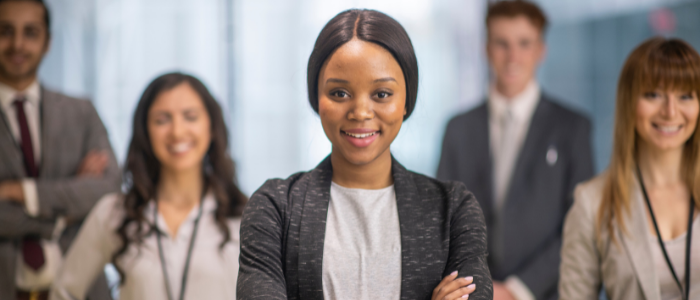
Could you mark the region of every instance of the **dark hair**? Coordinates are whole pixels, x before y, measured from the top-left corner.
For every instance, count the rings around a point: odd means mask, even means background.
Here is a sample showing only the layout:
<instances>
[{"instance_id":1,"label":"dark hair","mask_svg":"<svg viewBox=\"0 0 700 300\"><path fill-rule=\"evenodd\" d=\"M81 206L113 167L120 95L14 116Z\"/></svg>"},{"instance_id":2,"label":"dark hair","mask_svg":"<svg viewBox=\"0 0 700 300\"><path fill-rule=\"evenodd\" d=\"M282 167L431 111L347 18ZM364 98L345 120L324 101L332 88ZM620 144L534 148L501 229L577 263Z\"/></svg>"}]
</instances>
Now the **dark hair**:
<instances>
[{"instance_id":1,"label":"dark hair","mask_svg":"<svg viewBox=\"0 0 700 300\"><path fill-rule=\"evenodd\" d=\"M406 85L406 102L405 107L406 111L405 120L411 115L416 103L418 84L418 64L410 38L404 29L397 21L385 14L375 10L359 9L351 9L340 13L330 20L321 31L316 41L308 62L307 73L307 85L309 102L316 113L318 113L318 76L326 60L333 54L335 50L354 38L373 43L382 47L391 53L402 69Z\"/></svg>"},{"instance_id":2,"label":"dark hair","mask_svg":"<svg viewBox=\"0 0 700 300\"><path fill-rule=\"evenodd\" d=\"M44 20L47 30L47 38L51 37L50 30L50 22L51 18L50 17L50 13L48 8L43 0L0 0L0 3L4 2L17 1L28 1L35 2L39 4L43 7L45 13L44 14Z\"/></svg>"},{"instance_id":3,"label":"dark hair","mask_svg":"<svg viewBox=\"0 0 700 300\"><path fill-rule=\"evenodd\" d=\"M148 112L157 96L162 93L182 84L189 84L200 97L209 115L211 122L211 143L203 162L205 188L211 190L216 198L217 206L215 213L216 223L223 236L221 247L230 240L230 233L226 223L228 217L240 216L247 199L235 184L234 164L228 153L228 134L221 108L202 82L192 76L179 73L171 73L160 76L151 82L144 92L138 104L134 115L132 139L129 146L124 174L127 191L123 203L126 213L117 231L122 243L120 248L113 254L112 261L121 276L121 284L125 282L124 272L115 261L126 252L131 243L141 244L144 237L151 233L153 228L146 227L143 231L145 223L144 210L147 206L148 202L155 198L156 188L159 178L161 166L152 149L147 129L147 118Z\"/></svg>"},{"instance_id":4,"label":"dark hair","mask_svg":"<svg viewBox=\"0 0 700 300\"><path fill-rule=\"evenodd\" d=\"M543 37L548 25L548 21L546 16L542 10L535 4L531 2L522 0L516 0L514 1L499 1L490 5L489 5L486 18L486 27L489 28L489 23L493 18L502 17L513 18L519 16L525 16L539 31Z\"/></svg>"}]
</instances>

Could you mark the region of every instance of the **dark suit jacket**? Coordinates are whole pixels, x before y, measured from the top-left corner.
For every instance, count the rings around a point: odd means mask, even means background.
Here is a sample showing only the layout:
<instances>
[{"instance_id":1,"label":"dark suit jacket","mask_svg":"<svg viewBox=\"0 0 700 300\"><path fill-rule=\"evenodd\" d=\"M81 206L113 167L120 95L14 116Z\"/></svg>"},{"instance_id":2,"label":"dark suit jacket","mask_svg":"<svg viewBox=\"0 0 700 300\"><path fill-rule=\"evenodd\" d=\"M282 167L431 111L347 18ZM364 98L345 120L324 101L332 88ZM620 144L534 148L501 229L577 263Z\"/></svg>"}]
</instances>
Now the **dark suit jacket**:
<instances>
[{"instance_id":1,"label":"dark suit jacket","mask_svg":"<svg viewBox=\"0 0 700 300\"><path fill-rule=\"evenodd\" d=\"M322 267L326 220L330 196L332 169L330 158L326 159L311 172L298 173L284 180L278 179L269 180L252 196L243 214L241 230L241 251L237 293L238 299L302 299L306 300L323 299L322 280ZM433 290L443 277L457 270L461 276L473 276L477 288L469 299L492 299L492 284L486 261L486 230L482 213L474 196L459 183L440 181L408 171L394 160L392 166L401 234L402 258L401 300L430 299Z\"/></svg>"},{"instance_id":2,"label":"dark suit jacket","mask_svg":"<svg viewBox=\"0 0 700 300\"><path fill-rule=\"evenodd\" d=\"M96 202L105 194L119 190L121 178L118 166L110 145L106 130L91 102L68 97L42 88L40 115L42 157L36 182L40 212L38 218L32 218L26 215L23 207L0 200L0 300L15 300L15 286L16 256L21 238L28 235L33 235L50 238L57 216L64 216L72 222L64 231L59 241L61 249L65 253L76 234L82 221ZM21 148L12 135L4 113L0 113L0 181L21 179L26 177ZM91 150L103 150L109 152L109 164L102 178L77 178L76 173L82 159ZM94 290L89 294L94 299L105 299L110 298L103 276Z\"/></svg>"},{"instance_id":3,"label":"dark suit jacket","mask_svg":"<svg viewBox=\"0 0 700 300\"><path fill-rule=\"evenodd\" d=\"M492 165L489 136L488 107L485 103L466 113L454 117L449 123L445 133L437 175L439 179L461 181L475 195L483 209L488 228L489 244L489 267L494 280L500 281L513 274L518 276L528 287L537 299L556 299L564 215L572 205L574 185L593 176L593 167L590 140L590 122L584 117L549 100L546 96L542 96L534 112L524 143L517 159L500 218L494 212L493 200ZM556 153L556 161L551 165L552 153ZM546 160L550 151L550 163Z\"/></svg>"}]
</instances>

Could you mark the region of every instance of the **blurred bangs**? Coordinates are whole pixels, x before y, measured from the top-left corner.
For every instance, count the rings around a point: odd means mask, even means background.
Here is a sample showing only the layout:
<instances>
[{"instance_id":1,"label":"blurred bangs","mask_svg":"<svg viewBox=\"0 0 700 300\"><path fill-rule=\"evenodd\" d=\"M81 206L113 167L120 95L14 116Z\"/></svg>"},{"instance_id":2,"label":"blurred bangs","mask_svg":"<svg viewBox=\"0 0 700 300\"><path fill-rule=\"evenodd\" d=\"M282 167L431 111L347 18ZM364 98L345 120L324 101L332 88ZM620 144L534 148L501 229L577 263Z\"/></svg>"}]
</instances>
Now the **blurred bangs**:
<instances>
[{"instance_id":1,"label":"blurred bangs","mask_svg":"<svg viewBox=\"0 0 700 300\"><path fill-rule=\"evenodd\" d=\"M646 56L646 62L641 62L641 67L637 73L638 78L635 81L642 84L636 88L638 95L658 89L669 91L676 91L684 93L689 92L695 92L697 96L700 96L700 56L691 46L684 42L676 39L661 41L655 47L651 46Z\"/></svg>"}]
</instances>

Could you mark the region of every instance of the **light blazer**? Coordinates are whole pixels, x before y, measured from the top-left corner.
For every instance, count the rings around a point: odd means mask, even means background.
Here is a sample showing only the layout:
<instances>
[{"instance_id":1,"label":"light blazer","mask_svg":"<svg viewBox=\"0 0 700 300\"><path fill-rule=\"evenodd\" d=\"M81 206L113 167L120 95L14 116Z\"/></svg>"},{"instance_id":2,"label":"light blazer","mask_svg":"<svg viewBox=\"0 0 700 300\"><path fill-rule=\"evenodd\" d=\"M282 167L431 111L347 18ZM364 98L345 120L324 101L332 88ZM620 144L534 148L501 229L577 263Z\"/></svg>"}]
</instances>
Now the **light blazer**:
<instances>
[{"instance_id":1,"label":"light blazer","mask_svg":"<svg viewBox=\"0 0 700 300\"><path fill-rule=\"evenodd\" d=\"M614 233L619 244L612 243L606 229L601 234L602 243L596 242L596 225L599 208L601 204L606 172L587 182L577 186L575 193L575 203L566 218L562 251L561 276L559 284L559 292L562 300L577 299L597 299L602 284L609 300L661 300L659 282L650 245L645 203L637 179L630 188L631 203L630 212L624 220L627 234L623 234L614 221Z\"/></svg>"},{"instance_id":2,"label":"light blazer","mask_svg":"<svg viewBox=\"0 0 700 300\"><path fill-rule=\"evenodd\" d=\"M109 142L106 130L91 102L68 97L42 88L40 104L41 144L42 154L38 177L36 183L40 210L38 218L31 218L25 212L23 207L0 200L0 300L16 299L15 283L16 257L22 237L30 235L40 236L46 238L50 238L57 216L65 216L70 223L59 240L60 249L65 253L76 234L82 221L96 202L105 194L119 190L121 178L118 166ZM12 135L5 114L0 112L0 181L21 179L26 177L21 148ZM91 150L103 150L109 153L109 164L102 178L77 178L76 173L83 158ZM106 289L106 283L102 279L101 287L92 293L93 299L104 299L109 296Z\"/></svg>"},{"instance_id":3,"label":"light blazer","mask_svg":"<svg viewBox=\"0 0 700 300\"><path fill-rule=\"evenodd\" d=\"M327 158L312 171L295 174L285 180L279 179L268 180L251 198L244 212L241 228L241 251L237 293L238 299L286 299L323 300L322 269L325 229L329 202L332 173L331 158ZM402 260L401 300L430 299L433 290L444 277L457 269L460 276L473 276L477 289L469 298L481 300L492 299L492 284L486 261L486 230L482 213L474 196L459 183L439 181L407 170L393 159L392 167L401 234Z\"/></svg>"},{"instance_id":4,"label":"light blazer","mask_svg":"<svg viewBox=\"0 0 700 300\"><path fill-rule=\"evenodd\" d=\"M471 111L457 116L450 121L445 133L437 175L438 179L461 181L473 193L483 209L488 228L489 246L489 267L494 280L504 281L509 275L517 275L527 286L537 299L556 299L561 243L561 232L564 218L573 200L573 191L576 184L593 177L593 166L590 142L590 122L583 116L552 102L544 93L536 107L522 147L517 159L500 217L495 213L493 203L492 160L490 148L488 104L484 103Z\"/></svg>"}]
</instances>

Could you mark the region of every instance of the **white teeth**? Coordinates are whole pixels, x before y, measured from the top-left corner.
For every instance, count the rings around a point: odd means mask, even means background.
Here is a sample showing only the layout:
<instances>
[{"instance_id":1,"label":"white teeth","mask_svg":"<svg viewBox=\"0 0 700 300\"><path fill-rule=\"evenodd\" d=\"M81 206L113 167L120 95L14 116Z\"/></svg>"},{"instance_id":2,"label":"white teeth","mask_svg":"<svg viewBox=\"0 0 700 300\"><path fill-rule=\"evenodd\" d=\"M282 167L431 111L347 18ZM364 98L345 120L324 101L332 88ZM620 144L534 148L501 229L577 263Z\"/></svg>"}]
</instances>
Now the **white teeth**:
<instances>
[{"instance_id":1,"label":"white teeth","mask_svg":"<svg viewBox=\"0 0 700 300\"><path fill-rule=\"evenodd\" d=\"M657 126L658 129L664 133L674 133L680 130L681 128L681 126Z\"/></svg>"},{"instance_id":2,"label":"white teeth","mask_svg":"<svg viewBox=\"0 0 700 300\"><path fill-rule=\"evenodd\" d=\"M170 147L171 151L177 153L181 153L186 151L190 149L191 147L192 146L188 143L179 143Z\"/></svg>"},{"instance_id":3,"label":"white teeth","mask_svg":"<svg viewBox=\"0 0 700 300\"><path fill-rule=\"evenodd\" d=\"M357 134L345 132L342 132L345 134L352 137L361 139L369 137L374 135L378 132L367 133Z\"/></svg>"}]
</instances>

